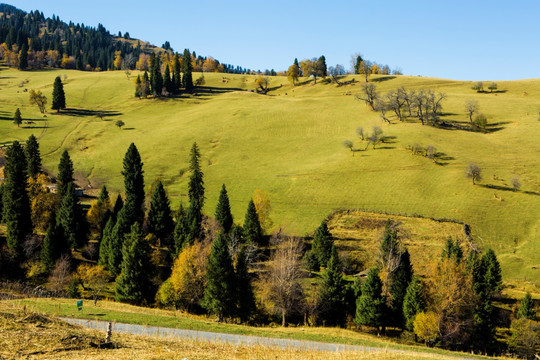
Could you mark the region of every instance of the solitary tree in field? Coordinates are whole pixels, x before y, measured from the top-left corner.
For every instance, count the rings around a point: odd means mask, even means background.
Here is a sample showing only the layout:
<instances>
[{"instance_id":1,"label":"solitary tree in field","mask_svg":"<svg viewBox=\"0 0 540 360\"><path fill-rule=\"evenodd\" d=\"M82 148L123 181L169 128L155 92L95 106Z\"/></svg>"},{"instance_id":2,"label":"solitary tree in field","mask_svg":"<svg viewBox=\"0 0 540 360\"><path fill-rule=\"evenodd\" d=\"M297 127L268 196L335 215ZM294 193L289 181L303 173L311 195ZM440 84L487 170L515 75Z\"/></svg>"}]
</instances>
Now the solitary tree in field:
<instances>
[{"instance_id":1,"label":"solitary tree in field","mask_svg":"<svg viewBox=\"0 0 540 360\"><path fill-rule=\"evenodd\" d=\"M369 105L372 110L375 110L375 101L377 100L378 96L375 85L371 83L369 84L366 83L361 86L362 93L356 95L356 98L363 101L368 105Z\"/></svg>"},{"instance_id":2,"label":"solitary tree in field","mask_svg":"<svg viewBox=\"0 0 540 360\"><path fill-rule=\"evenodd\" d=\"M489 89L492 94L495 89L496 91L498 87L496 83L494 82L493 82L488 86L488 90Z\"/></svg>"},{"instance_id":3,"label":"solitary tree in field","mask_svg":"<svg viewBox=\"0 0 540 360\"><path fill-rule=\"evenodd\" d=\"M484 90L483 86L483 82L480 81L475 83L471 86L472 89L477 91L478 92L483 92Z\"/></svg>"},{"instance_id":4,"label":"solitary tree in field","mask_svg":"<svg viewBox=\"0 0 540 360\"><path fill-rule=\"evenodd\" d=\"M467 177L472 179L473 185L476 184L476 181L481 181L482 177L481 176L481 169L477 164L473 163L469 163L469 164L466 169L466 175Z\"/></svg>"},{"instance_id":5,"label":"solitary tree in field","mask_svg":"<svg viewBox=\"0 0 540 360\"><path fill-rule=\"evenodd\" d=\"M510 182L514 191L518 191L521 187L522 185L520 181L519 177L515 176L510 179Z\"/></svg>"},{"instance_id":6,"label":"solitary tree in field","mask_svg":"<svg viewBox=\"0 0 540 360\"><path fill-rule=\"evenodd\" d=\"M14 116L13 118L15 125L16 123L19 128L22 122L22 118L21 113L19 108L17 108L14 114Z\"/></svg>"},{"instance_id":7,"label":"solitary tree in field","mask_svg":"<svg viewBox=\"0 0 540 360\"><path fill-rule=\"evenodd\" d=\"M467 113L469 117L471 124L473 121L473 116L479 109L478 103L476 101L472 100L467 100L465 105Z\"/></svg>"},{"instance_id":8,"label":"solitary tree in field","mask_svg":"<svg viewBox=\"0 0 540 360\"><path fill-rule=\"evenodd\" d=\"M295 63L290 66L287 71L287 77L290 82L295 86L298 81L300 74L300 70L298 65L296 61Z\"/></svg>"},{"instance_id":9,"label":"solitary tree in field","mask_svg":"<svg viewBox=\"0 0 540 360\"><path fill-rule=\"evenodd\" d=\"M354 157L353 145L353 142L350 140L344 140L342 144L343 144L344 147L349 149L352 153Z\"/></svg>"},{"instance_id":10,"label":"solitary tree in field","mask_svg":"<svg viewBox=\"0 0 540 360\"><path fill-rule=\"evenodd\" d=\"M65 94L60 76L57 76L54 81L52 97L53 97L52 104L52 109L55 110L59 111L66 108L66 103Z\"/></svg>"},{"instance_id":11,"label":"solitary tree in field","mask_svg":"<svg viewBox=\"0 0 540 360\"><path fill-rule=\"evenodd\" d=\"M115 123L116 126L120 129L126 124L121 120L117 120Z\"/></svg>"},{"instance_id":12,"label":"solitary tree in field","mask_svg":"<svg viewBox=\"0 0 540 360\"><path fill-rule=\"evenodd\" d=\"M45 105L47 104L47 100L46 96L41 93L41 90L36 90L32 89L29 91L30 103L32 105L37 105L39 109L42 114L45 112Z\"/></svg>"}]
</instances>

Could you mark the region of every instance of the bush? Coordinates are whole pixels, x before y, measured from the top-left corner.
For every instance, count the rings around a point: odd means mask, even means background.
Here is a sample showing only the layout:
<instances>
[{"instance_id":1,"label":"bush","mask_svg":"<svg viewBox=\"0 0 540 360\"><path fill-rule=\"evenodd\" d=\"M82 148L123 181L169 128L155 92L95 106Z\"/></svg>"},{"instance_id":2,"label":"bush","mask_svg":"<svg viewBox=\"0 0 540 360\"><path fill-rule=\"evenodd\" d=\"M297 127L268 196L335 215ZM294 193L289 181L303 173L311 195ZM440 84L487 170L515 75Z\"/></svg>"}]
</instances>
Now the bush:
<instances>
[{"instance_id":1,"label":"bush","mask_svg":"<svg viewBox=\"0 0 540 360\"><path fill-rule=\"evenodd\" d=\"M474 123L478 128L485 130L485 129L487 126L487 118L484 114L480 113L478 114L477 114L475 118Z\"/></svg>"}]
</instances>

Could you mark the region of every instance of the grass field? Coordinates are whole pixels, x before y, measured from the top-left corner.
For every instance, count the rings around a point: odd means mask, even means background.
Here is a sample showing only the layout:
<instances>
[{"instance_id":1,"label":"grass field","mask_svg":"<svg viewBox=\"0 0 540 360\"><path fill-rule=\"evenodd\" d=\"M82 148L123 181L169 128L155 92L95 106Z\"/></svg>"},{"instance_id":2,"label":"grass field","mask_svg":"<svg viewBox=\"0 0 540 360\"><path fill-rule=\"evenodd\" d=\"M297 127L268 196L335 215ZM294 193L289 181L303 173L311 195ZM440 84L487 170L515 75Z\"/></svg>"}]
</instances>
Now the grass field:
<instances>
[{"instance_id":1,"label":"grass field","mask_svg":"<svg viewBox=\"0 0 540 360\"><path fill-rule=\"evenodd\" d=\"M192 354L193 358L220 359L227 350L235 355L227 358L235 359L354 359L406 359L460 357L464 354L420 346L401 345L366 334L344 329L320 328L262 328L220 323L192 315L172 311L143 308L128 305L102 301L96 307L86 302L82 312L77 311L74 299L26 299L24 300L0 301L0 336L0 348L12 348L9 344L16 344L21 354L33 348L34 351L47 347L50 353L52 348L60 346L54 342L62 338L64 342L74 336L66 336L64 331L83 333L85 337L77 335L77 340L87 345L91 341L96 342L103 334L75 329L70 326L62 325L56 320L50 321L51 315L104 320L145 325L171 327L246 335L358 345L390 349L397 349L404 352L397 354L383 351L379 353L371 352L369 357L364 353L344 352L339 354L314 351L282 350L261 346L232 346L218 343L214 344L198 343L194 341L173 341L164 348L175 348L180 342L186 342L190 347L179 347L180 351L199 351ZM114 334L121 348L132 348L138 352L142 349L146 349L145 357L153 353L154 358L164 356L168 352L163 350L157 356L155 343L166 344L164 340ZM8 336L13 329L25 324L27 318L40 320L41 326L32 326L23 333L20 328L16 332L17 336ZM59 336L44 336L48 322L63 330L56 332ZM34 341L21 341L20 336L28 338L37 337ZM467 358L485 358L485 357L466 354ZM46 313L46 321L44 326L42 318Z\"/></svg>"},{"instance_id":2,"label":"grass field","mask_svg":"<svg viewBox=\"0 0 540 360\"><path fill-rule=\"evenodd\" d=\"M361 209L376 212L454 219L470 224L475 241L483 248L492 247L498 254L506 281L515 284L540 284L540 132L540 80L498 82L500 92L479 94L470 89L471 83L430 78L402 76L371 77L381 93L402 86L413 89L428 88L446 93L448 97L444 104L445 120L468 122L464 107L466 99L476 99L492 127L488 133L438 129L416 123L383 123L379 116L354 98L363 80L359 75L355 84L338 87L332 84L306 84L293 88L284 77L271 78L272 91L266 96L244 91L255 89L254 76L205 73L207 87L194 96L159 100L134 98L134 75L129 81L123 71L96 73L59 70L24 72L3 68L0 72L0 141L24 140L33 132L39 137L45 166L54 175L62 149L70 150L78 177L83 185L89 184L96 189L104 183L117 192L122 189L121 163L129 142L135 142L143 158L147 186L159 177L166 185L175 208L182 199L187 202L188 154L194 140L201 148L207 193L205 212L213 214L222 182L227 185L235 220L242 222L247 204L255 189L268 191L275 225L301 235L312 232L329 213L337 209ZM61 114L50 111L45 118L28 103L28 94L23 89L41 89L51 102L52 83L56 75L66 76L65 87L68 108L77 110ZM369 132L373 125L379 126L394 140L378 149L352 153L341 146L344 139L355 140L355 147L363 147L354 131L360 125ZM437 165L426 158L412 155L407 147L415 143L431 144L446 155L445 165ZM484 180L475 186L463 174L470 161L481 165ZM23 119L34 119L35 124L20 129L10 121L17 106L21 108ZM520 191L511 191L509 179L518 175L523 185ZM113 124L122 119L126 124L122 131ZM105 114L102 120L96 115L96 111Z\"/></svg>"}]
</instances>

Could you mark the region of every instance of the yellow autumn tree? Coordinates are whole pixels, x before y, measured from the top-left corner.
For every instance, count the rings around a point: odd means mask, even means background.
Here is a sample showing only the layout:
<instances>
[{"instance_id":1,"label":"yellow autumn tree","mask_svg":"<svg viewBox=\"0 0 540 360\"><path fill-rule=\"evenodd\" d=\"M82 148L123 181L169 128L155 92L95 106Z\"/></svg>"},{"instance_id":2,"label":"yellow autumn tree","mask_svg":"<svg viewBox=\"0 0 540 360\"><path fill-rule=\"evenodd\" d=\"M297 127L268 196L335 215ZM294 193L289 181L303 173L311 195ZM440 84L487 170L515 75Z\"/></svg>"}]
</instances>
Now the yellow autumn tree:
<instances>
[{"instance_id":1,"label":"yellow autumn tree","mask_svg":"<svg viewBox=\"0 0 540 360\"><path fill-rule=\"evenodd\" d=\"M264 232L268 232L274 223L270 217L270 213L272 209L267 191L263 191L258 189L256 189L254 193L253 201L255 206L259 221Z\"/></svg>"},{"instance_id":2,"label":"yellow autumn tree","mask_svg":"<svg viewBox=\"0 0 540 360\"><path fill-rule=\"evenodd\" d=\"M80 265L77 269L77 276L83 288L86 293L93 297L94 301L95 306L100 294L105 290L108 284L111 277L110 273L106 271L104 265L93 265L86 263Z\"/></svg>"},{"instance_id":3,"label":"yellow autumn tree","mask_svg":"<svg viewBox=\"0 0 540 360\"><path fill-rule=\"evenodd\" d=\"M115 68L115 69L120 70L122 66L122 60L123 60L121 55L121 51L119 50L117 51L115 51L115 58L113 64Z\"/></svg>"},{"instance_id":4,"label":"yellow autumn tree","mask_svg":"<svg viewBox=\"0 0 540 360\"><path fill-rule=\"evenodd\" d=\"M47 183L47 178L45 174L39 173L35 179L31 177L28 180L27 189L29 194L31 205L31 214L32 222L36 230L45 231L50 223L51 224L54 219L55 211L59 208L60 202L58 197L56 194L50 193L46 185Z\"/></svg>"},{"instance_id":5,"label":"yellow autumn tree","mask_svg":"<svg viewBox=\"0 0 540 360\"><path fill-rule=\"evenodd\" d=\"M415 320L413 324L414 330L415 335L417 335L418 339L425 342L428 346L436 341L438 334L439 327L438 326L438 320L437 315L433 312L430 311L426 312L421 312L416 315Z\"/></svg>"}]
</instances>

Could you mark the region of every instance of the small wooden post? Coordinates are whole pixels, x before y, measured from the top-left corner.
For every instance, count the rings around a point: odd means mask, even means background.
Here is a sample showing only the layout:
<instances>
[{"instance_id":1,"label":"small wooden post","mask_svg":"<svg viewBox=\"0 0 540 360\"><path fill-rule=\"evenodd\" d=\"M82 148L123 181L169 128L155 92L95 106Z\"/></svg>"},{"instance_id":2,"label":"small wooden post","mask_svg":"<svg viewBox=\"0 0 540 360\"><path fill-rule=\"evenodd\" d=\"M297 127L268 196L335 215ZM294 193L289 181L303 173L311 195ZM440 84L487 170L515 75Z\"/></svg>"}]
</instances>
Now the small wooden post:
<instances>
[{"instance_id":1,"label":"small wooden post","mask_svg":"<svg viewBox=\"0 0 540 360\"><path fill-rule=\"evenodd\" d=\"M107 326L107 329L105 341L106 343L110 343L111 339L112 331L112 324L110 321Z\"/></svg>"}]
</instances>

